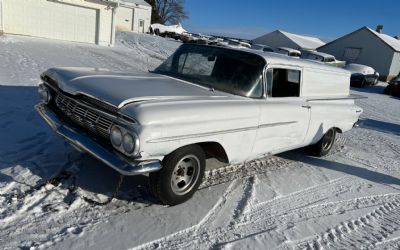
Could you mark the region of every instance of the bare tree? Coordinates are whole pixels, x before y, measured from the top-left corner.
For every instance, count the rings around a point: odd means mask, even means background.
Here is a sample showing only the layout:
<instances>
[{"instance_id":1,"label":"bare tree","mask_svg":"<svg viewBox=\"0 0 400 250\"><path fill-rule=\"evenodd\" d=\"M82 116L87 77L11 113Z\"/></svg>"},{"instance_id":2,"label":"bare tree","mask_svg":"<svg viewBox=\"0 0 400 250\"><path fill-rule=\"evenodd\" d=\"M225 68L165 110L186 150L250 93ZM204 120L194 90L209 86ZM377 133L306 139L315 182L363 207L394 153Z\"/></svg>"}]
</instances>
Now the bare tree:
<instances>
[{"instance_id":1,"label":"bare tree","mask_svg":"<svg viewBox=\"0 0 400 250\"><path fill-rule=\"evenodd\" d=\"M155 0L155 8L161 20L164 24L177 24L181 22L183 20L188 18L188 14L184 9L184 4L185 0Z\"/></svg>"}]
</instances>

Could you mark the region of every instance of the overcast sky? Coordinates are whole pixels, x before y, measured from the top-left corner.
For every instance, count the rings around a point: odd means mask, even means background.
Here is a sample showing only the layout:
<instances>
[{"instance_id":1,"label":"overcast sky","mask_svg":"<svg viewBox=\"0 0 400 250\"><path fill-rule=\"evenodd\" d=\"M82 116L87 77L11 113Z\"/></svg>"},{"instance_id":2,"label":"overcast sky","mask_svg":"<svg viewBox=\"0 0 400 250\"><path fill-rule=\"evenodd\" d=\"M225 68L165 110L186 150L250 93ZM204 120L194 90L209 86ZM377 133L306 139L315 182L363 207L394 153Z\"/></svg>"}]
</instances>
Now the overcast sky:
<instances>
[{"instance_id":1,"label":"overcast sky","mask_svg":"<svg viewBox=\"0 0 400 250\"><path fill-rule=\"evenodd\" d=\"M368 26L375 29L376 25L380 24L384 25L384 33L391 35L400 35L400 0L382 0L378 1L372 0L365 1L349 0L336 0L332 1L326 0L308 0L298 1L281 0L277 1L259 0L244 1L232 0L186 0L185 7L189 14L189 19L184 21L182 26L189 31L212 34L223 34L251 39L266 33L277 29L281 29L290 32L301 34L318 36L325 40L330 40L355 30L363 26Z\"/></svg>"}]
</instances>

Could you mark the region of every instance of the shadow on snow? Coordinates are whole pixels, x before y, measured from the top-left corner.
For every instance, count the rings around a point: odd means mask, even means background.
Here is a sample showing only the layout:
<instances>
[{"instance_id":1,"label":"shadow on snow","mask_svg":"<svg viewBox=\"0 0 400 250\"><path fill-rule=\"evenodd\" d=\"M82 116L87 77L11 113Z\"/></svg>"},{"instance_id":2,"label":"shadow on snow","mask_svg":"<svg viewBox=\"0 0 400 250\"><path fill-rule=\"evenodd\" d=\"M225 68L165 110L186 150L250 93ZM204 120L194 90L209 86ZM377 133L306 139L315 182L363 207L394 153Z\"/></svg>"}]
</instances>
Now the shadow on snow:
<instances>
[{"instance_id":1,"label":"shadow on snow","mask_svg":"<svg viewBox=\"0 0 400 250\"><path fill-rule=\"evenodd\" d=\"M96 194L102 194L109 197L113 194L119 180L119 174L107 166L88 155L78 152L56 135L37 113L33 106L40 102L36 87L26 86L0 86L0 183L7 185L13 182L22 184L22 189L35 188L58 176L75 165L79 171L72 173L75 180L75 185L85 191ZM148 180L147 176L131 176L124 179L117 199L146 203L155 203L147 192ZM18 190L13 190L19 193L24 191Z\"/></svg>"},{"instance_id":2,"label":"shadow on snow","mask_svg":"<svg viewBox=\"0 0 400 250\"><path fill-rule=\"evenodd\" d=\"M400 136L400 125L398 124L380 121L372 119L362 119L361 121L360 119L359 126L362 128L369 129L377 131L382 132L389 134Z\"/></svg>"},{"instance_id":3,"label":"shadow on snow","mask_svg":"<svg viewBox=\"0 0 400 250\"><path fill-rule=\"evenodd\" d=\"M291 151L286 153L281 154L280 156L287 159L296 161L304 163L313 166L320 167L344 173L351 175L370 181L381 184L392 185L400 185L400 179L386 174L373 171L365 168L347 164L336 162L322 158L317 158L305 155L304 152L299 152L305 150L299 150L295 151Z\"/></svg>"}]
</instances>

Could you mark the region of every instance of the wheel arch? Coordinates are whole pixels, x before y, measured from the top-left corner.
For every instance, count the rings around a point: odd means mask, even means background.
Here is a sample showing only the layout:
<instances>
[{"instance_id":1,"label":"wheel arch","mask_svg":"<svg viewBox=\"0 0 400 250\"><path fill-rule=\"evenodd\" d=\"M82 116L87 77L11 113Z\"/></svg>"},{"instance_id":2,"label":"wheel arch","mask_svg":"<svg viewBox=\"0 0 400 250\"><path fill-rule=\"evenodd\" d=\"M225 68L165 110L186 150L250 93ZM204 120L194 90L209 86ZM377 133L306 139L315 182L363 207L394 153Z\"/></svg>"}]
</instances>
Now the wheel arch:
<instances>
[{"instance_id":1,"label":"wheel arch","mask_svg":"<svg viewBox=\"0 0 400 250\"><path fill-rule=\"evenodd\" d=\"M167 155L169 155L178 150L184 147L192 145L196 145L198 146L204 151L206 158L211 158L213 157L224 163L229 163L229 158L227 153L225 149L219 142L213 141L206 141L202 142L196 142L184 145L179 146L181 147L176 148Z\"/></svg>"},{"instance_id":2,"label":"wheel arch","mask_svg":"<svg viewBox=\"0 0 400 250\"><path fill-rule=\"evenodd\" d=\"M209 142L201 142L196 144L198 145L202 148L206 155L206 158L214 157L215 158L222 162L227 163L229 163L229 159L227 154L224 148L220 143L211 141Z\"/></svg>"}]
</instances>

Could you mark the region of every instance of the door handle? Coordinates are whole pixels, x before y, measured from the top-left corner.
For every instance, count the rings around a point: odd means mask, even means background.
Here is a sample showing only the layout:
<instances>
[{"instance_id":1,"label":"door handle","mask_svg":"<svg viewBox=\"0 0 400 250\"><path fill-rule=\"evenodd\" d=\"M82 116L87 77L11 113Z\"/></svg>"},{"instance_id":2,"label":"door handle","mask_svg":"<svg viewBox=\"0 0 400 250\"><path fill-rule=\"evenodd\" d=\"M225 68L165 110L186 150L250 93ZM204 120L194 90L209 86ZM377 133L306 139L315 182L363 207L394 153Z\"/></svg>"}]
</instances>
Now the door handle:
<instances>
[{"instance_id":1,"label":"door handle","mask_svg":"<svg viewBox=\"0 0 400 250\"><path fill-rule=\"evenodd\" d=\"M309 105L302 105L302 109L303 108L311 109L311 106Z\"/></svg>"}]
</instances>

